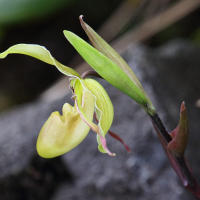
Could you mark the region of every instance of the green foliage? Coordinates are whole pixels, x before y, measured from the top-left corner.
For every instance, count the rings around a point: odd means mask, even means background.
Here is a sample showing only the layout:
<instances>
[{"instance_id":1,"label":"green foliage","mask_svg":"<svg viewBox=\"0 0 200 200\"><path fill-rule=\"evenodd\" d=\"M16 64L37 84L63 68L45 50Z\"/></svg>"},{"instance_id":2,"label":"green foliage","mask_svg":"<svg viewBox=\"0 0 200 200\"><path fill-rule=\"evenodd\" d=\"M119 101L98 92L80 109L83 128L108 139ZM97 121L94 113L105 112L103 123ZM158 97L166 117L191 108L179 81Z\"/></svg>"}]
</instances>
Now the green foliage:
<instances>
[{"instance_id":1,"label":"green foliage","mask_svg":"<svg viewBox=\"0 0 200 200\"><path fill-rule=\"evenodd\" d=\"M29 0L1 0L0 3L0 25L6 25L21 22L30 20L35 19L39 19L44 16L51 13L51 12L55 11L63 6L69 5L72 1L73 2L77 0Z\"/></svg>"},{"instance_id":2,"label":"green foliage","mask_svg":"<svg viewBox=\"0 0 200 200\"><path fill-rule=\"evenodd\" d=\"M74 47L90 66L106 80L114 86L125 93L132 98L138 103L141 105L143 105L147 103L147 101L145 97L138 87L137 87L124 71L120 68L113 62L101 53L86 42L71 32L67 31L64 31L65 36Z\"/></svg>"}]
</instances>

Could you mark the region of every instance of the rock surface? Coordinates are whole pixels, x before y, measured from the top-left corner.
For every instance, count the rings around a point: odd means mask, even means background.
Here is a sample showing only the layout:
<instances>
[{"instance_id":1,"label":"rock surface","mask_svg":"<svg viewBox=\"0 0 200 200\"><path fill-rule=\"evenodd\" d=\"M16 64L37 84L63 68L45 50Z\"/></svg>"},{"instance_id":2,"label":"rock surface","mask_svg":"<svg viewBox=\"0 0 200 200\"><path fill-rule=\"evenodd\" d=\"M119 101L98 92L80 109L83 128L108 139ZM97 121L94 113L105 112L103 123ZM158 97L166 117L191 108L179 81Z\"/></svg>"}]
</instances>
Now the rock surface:
<instances>
[{"instance_id":1,"label":"rock surface","mask_svg":"<svg viewBox=\"0 0 200 200\"><path fill-rule=\"evenodd\" d=\"M56 168L54 164L50 167L52 170L48 172L46 176L55 177L46 180L53 180L65 174L66 180L57 181L58 185L49 187L52 195L35 196L34 192L28 193L23 197L16 192L15 198L1 198L6 196L7 189L11 185L5 186L6 181L20 179L23 171L31 168L36 173L32 173L34 180L38 181L36 174L42 174L44 170L40 170L33 165L31 161L36 154L35 145L38 133L43 124L51 113L56 110L60 111L64 102L72 102L69 95L59 101L55 101L50 103L38 101L14 108L1 114L0 117L0 179L1 177L0 186L4 188L0 195L0 199L20 199L83 200L130 200L134 199L141 200L148 200L152 199L157 200L181 200L196 199L182 187L175 173L170 166L155 132L150 122L149 118L139 106L127 96L113 87L103 80L99 80L108 93L113 103L115 115L111 130L122 137L124 141L128 144L132 152L127 154L122 144L107 136L107 144L110 150L116 153L117 157L110 157L106 154L102 154L97 150L96 134L91 131L83 142L77 147L70 152L64 155L59 160L61 168ZM179 112L182 101L186 101L186 107L188 112L190 128L190 135L186 155L191 165L198 180L200 181L200 174L198 171L200 160L200 133L200 124L198 123L200 116L200 112L195 103L200 97L200 86L199 82L200 72L200 49L188 42L180 40L176 40L154 50L140 45L134 47L124 52L123 56L138 77L147 93L157 109L159 114L169 131L176 127L179 120ZM23 191L26 191L28 183L22 184ZM54 174L62 168L58 176ZM58 163L58 160L53 159L53 163ZM48 160L40 159L44 162L49 162ZM44 185L50 183L44 180Z\"/></svg>"}]
</instances>

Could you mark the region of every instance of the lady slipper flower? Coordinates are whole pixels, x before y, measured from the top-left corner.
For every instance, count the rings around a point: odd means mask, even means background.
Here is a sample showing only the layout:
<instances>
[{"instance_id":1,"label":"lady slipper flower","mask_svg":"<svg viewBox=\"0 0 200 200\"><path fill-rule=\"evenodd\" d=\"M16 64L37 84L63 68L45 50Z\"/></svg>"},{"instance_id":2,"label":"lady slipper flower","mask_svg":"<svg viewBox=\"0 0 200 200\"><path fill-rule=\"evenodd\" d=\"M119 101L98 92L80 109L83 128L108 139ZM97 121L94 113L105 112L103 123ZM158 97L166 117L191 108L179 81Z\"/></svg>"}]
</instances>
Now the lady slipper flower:
<instances>
[{"instance_id":1,"label":"lady slipper flower","mask_svg":"<svg viewBox=\"0 0 200 200\"><path fill-rule=\"evenodd\" d=\"M95 80L81 77L76 71L58 62L45 47L31 44L19 44L11 47L4 52L0 54L0 58L4 58L9 54L15 53L28 55L38 59L51 65L56 66L59 71L66 75L71 77L70 82L70 87L72 91L72 97L75 102L74 107L66 103L63 105L62 114L61 116L58 112L53 112L42 128L39 135L37 143L37 151L42 157L49 158L55 157L63 154L69 151L78 145L87 135L90 128L97 133L97 137L98 147L101 152L106 153L112 156L115 155L109 151L106 145L106 141L105 136L107 132L114 138L123 143L128 152L130 150L120 137L109 131L114 115L113 106L104 88ZM80 16L81 24L92 42L95 48L94 48L83 40L71 32L65 30L63 34L85 60L98 74L114 86L129 96L144 108L145 111L150 115L154 115L156 111L153 105L146 94L136 76L130 68L117 52L113 49L92 29L83 21ZM98 124L93 123L93 119L94 113Z\"/></svg>"},{"instance_id":2,"label":"lady slipper flower","mask_svg":"<svg viewBox=\"0 0 200 200\"><path fill-rule=\"evenodd\" d=\"M109 151L106 145L106 141L105 136L109 129L111 125L113 120L114 114L113 106L108 95L102 86L96 81L92 79L88 78L83 79L77 72L70 68L65 66L57 61L50 53L45 47L37 45L27 44L19 44L11 47L4 52L0 54L0 58L5 58L9 54L17 53L31 56L49 64L54 65L59 69L62 73L71 77L70 83L70 87L72 91L72 96L75 102L74 107L73 107L67 103L63 104L62 115L59 114L59 112L53 112L42 128L39 135L37 142L37 150L40 156L46 158L50 158L58 156L63 154L69 151L78 145L87 135L90 129L90 128L97 133L97 138L98 146L99 150L103 153L107 153L111 156L116 155ZM99 124L93 123L93 118L94 112Z\"/></svg>"},{"instance_id":3,"label":"lady slipper flower","mask_svg":"<svg viewBox=\"0 0 200 200\"><path fill-rule=\"evenodd\" d=\"M147 95L144 90L139 81L134 73L121 56L108 44L88 25L83 21L82 16L79 17L82 26L89 38L91 42L95 48L94 48L83 40L71 32L67 31L64 31L64 35L73 46L91 67L101 76L111 84L115 87L123 92L129 96L135 101L152 117L156 112L155 108Z\"/></svg>"},{"instance_id":4,"label":"lady slipper flower","mask_svg":"<svg viewBox=\"0 0 200 200\"><path fill-rule=\"evenodd\" d=\"M70 85L72 89L73 93L73 98L75 101L74 107L66 103L63 107L63 113L62 117L58 112L53 112L47 121L42 128L38 138L37 145L37 149L39 154L43 157L48 158L53 157L64 154L69 151L75 147L86 137L88 133L90 128L97 133L99 140L98 139L99 146L99 150L104 153L108 152L107 153L112 156L115 155L109 151L106 146L105 134L107 133L112 123L113 118L114 114L112 104L107 94L102 86L96 81L92 79L84 79L73 78ZM94 110L100 120L98 126L92 122L94 113Z\"/></svg>"}]
</instances>

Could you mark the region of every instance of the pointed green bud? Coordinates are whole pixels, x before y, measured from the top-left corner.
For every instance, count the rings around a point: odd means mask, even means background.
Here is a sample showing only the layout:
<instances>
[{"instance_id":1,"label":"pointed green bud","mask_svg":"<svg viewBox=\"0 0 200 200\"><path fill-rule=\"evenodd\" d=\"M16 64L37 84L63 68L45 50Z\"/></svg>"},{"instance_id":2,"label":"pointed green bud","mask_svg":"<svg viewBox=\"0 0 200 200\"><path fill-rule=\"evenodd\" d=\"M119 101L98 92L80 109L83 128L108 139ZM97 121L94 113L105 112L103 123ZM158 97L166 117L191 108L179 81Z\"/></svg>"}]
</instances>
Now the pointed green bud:
<instances>
[{"instance_id":1,"label":"pointed green bud","mask_svg":"<svg viewBox=\"0 0 200 200\"><path fill-rule=\"evenodd\" d=\"M181 106L180 115L180 119L179 123L177 127L174 131L171 132L172 141L168 143L167 147L172 153L174 155L177 157L185 156L184 155L184 154L186 147L188 139L189 131L189 127L187 114L185 106L185 105L184 101Z\"/></svg>"}]
</instances>

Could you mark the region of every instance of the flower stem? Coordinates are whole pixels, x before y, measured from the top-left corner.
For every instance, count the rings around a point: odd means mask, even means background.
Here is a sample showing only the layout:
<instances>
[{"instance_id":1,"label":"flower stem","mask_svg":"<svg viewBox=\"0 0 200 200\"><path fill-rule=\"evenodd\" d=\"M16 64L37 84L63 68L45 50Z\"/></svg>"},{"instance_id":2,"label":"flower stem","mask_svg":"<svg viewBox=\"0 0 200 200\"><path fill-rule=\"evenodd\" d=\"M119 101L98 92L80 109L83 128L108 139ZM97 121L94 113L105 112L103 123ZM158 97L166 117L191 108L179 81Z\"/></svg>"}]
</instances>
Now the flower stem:
<instances>
[{"instance_id":1,"label":"flower stem","mask_svg":"<svg viewBox=\"0 0 200 200\"><path fill-rule=\"evenodd\" d=\"M173 156L169 156L167 155L170 162L177 173L178 175L181 173L182 173L184 181L184 185L188 190L192 192L197 199L200 199L199 197L200 195L200 189L195 178L194 177L191 171L191 169L185 159L184 156L178 157L174 155ZM165 145L163 145L164 151L165 149L166 154L172 153L167 149L167 145L172 139L170 135L166 129L157 113L152 116L150 116L155 128L157 132L161 134L163 139L165 140ZM180 176L179 177L180 179ZM183 180L182 181L183 183Z\"/></svg>"},{"instance_id":2,"label":"flower stem","mask_svg":"<svg viewBox=\"0 0 200 200\"><path fill-rule=\"evenodd\" d=\"M160 133L163 137L168 144L172 139L167 130L163 124L160 118L156 112L153 116L150 116L152 120L158 129Z\"/></svg>"},{"instance_id":3,"label":"flower stem","mask_svg":"<svg viewBox=\"0 0 200 200\"><path fill-rule=\"evenodd\" d=\"M183 156L181 157L175 157L176 160L181 169L181 170L183 173L187 181L190 186L194 186L195 182L195 180L189 169L187 165L184 157Z\"/></svg>"},{"instance_id":4,"label":"flower stem","mask_svg":"<svg viewBox=\"0 0 200 200\"><path fill-rule=\"evenodd\" d=\"M91 70L84 72L81 76L82 79L84 79L88 76L93 76L104 79L97 73L97 72L93 70Z\"/></svg>"}]
</instances>

